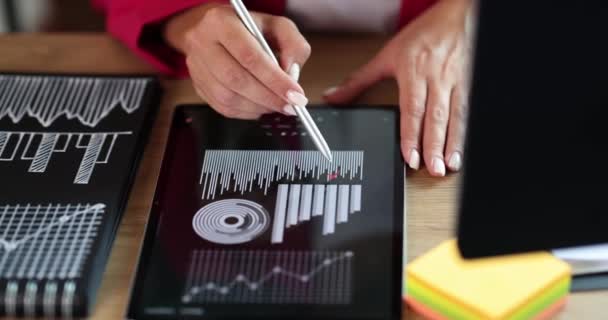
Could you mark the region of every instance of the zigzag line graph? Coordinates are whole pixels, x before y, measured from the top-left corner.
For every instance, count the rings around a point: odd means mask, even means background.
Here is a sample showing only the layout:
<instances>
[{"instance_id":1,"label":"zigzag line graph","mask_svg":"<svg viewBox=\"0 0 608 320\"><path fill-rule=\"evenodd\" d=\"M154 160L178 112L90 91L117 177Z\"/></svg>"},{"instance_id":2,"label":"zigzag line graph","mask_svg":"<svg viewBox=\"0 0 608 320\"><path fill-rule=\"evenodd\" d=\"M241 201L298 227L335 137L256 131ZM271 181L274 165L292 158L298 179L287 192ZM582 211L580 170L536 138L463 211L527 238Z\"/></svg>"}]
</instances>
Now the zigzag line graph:
<instances>
[{"instance_id":1,"label":"zigzag line graph","mask_svg":"<svg viewBox=\"0 0 608 320\"><path fill-rule=\"evenodd\" d=\"M182 297L182 303L204 303L208 302L221 303L285 303L294 304L305 303L328 304L349 304L351 299L352 277L352 262L354 255L353 251L339 252L267 251L237 251L203 250L193 252L188 276L187 287Z\"/></svg>"},{"instance_id":2,"label":"zigzag line graph","mask_svg":"<svg viewBox=\"0 0 608 320\"><path fill-rule=\"evenodd\" d=\"M18 123L26 116L36 118L41 125L48 127L56 120L62 117L69 119L77 119L82 124L89 127L94 127L116 108L121 107L128 115L138 109L145 94L145 90L151 79L100 78L57 76L34 76L0 75L0 120L6 117L10 118L13 123Z\"/></svg>"},{"instance_id":3,"label":"zigzag line graph","mask_svg":"<svg viewBox=\"0 0 608 320\"><path fill-rule=\"evenodd\" d=\"M0 247L9 252L14 250L22 244L59 225L63 224L76 217L90 212L104 209L106 205L100 204L95 204L95 205L79 210L74 211L70 214L66 214L59 217L56 221L38 229L38 230L17 240L11 241L7 241L6 239L0 238ZM26 214L31 210L36 210L36 212L52 210L50 206L44 207L40 205L31 208L29 204L22 208L18 205L12 208L12 217L18 215L20 211ZM2 214L3 218L6 215L10 208L9 206L5 206ZM58 211L60 207L55 207L54 210ZM69 208L66 208L66 212L70 212ZM37 213L31 213L34 215Z\"/></svg>"},{"instance_id":4,"label":"zigzag line graph","mask_svg":"<svg viewBox=\"0 0 608 320\"><path fill-rule=\"evenodd\" d=\"M18 205L0 205L0 279L27 279L47 280L77 278L88 257L105 213L106 206L100 203L94 204L28 204Z\"/></svg>"}]
</instances>

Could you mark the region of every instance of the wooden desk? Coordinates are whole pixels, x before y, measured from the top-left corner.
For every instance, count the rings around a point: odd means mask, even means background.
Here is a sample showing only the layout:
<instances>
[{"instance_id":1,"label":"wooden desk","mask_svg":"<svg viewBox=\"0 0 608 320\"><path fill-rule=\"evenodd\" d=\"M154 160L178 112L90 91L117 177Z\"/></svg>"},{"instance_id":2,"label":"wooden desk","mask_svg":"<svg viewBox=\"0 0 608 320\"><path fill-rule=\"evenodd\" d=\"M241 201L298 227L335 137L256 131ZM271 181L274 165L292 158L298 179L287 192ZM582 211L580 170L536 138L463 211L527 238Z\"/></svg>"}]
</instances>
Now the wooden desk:
<instances>
[{"instance_id":1,"label":"wooden desk","mask_svg":"<svg viewBox=\"0 0 608 320\"><path fill-rule=\"evenodd\" d=\"M170 123L172 109L176 104L200 102L188 80L178 80L162 79L165 91L160 112L142 161L135 185L106 270L92 319L101 320L122 319L128 303L129 286L132 280L147 219ZM102 34L89 34L51 35L29 34L31 35L0 36L0 71L104 73L149 73L154 72L117 42ZM409 174L407 191L408 207L408 259L413 259L451 236L454 219L454 204L458 177L453 175L443 179L432 178L423 171ZM373 55L386 39L375 37L333 37L313 35L309 37L314 51L310 61L303 70L301 82L312 102L320 102L321 93L328 87L336 84L352 70L363 63ZM608 319L608 292L573 294L565 311L557 319ZM377 86L360 99L364 102L377 103L397 103L398 99L395 83L385 82ZM419 319L405 309L404 318Z\"/></svg>"}]
</instances>

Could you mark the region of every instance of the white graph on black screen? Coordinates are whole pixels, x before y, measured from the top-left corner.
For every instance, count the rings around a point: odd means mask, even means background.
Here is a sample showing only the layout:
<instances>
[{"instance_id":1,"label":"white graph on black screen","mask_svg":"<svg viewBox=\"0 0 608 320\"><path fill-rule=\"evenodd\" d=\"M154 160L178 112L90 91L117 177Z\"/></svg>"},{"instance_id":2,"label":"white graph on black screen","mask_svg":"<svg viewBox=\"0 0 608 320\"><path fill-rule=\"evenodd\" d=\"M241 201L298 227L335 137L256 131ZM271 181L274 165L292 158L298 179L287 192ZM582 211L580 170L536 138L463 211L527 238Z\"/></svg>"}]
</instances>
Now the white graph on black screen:
<instances>
[{"instance_id":1,"label":"white graph on black screen","mask_svg":"<svg viewBox=\"0 0 608 320\"><path fill-rule=\"evenodd\" d=\"M138 109L142 103L146 88L152 80L146 79L125 79L113 77L99 78L85 77L0 75L0 120L6 117L11 119L13 123L18 123L26 116L34 118L44 127L49 127L58 119L63 117L69 120L76 119L83 125L89 127L95 127L115 109L120 108L129 115Z\"/></svg>"},{"instance_id":2,"label":"white graph on black screen","mask_svg":"<svg viewBox=\"0 0 608 320\"><path fill-rule=\"evenodd\" d=\"M333 151L333 162L328 162L319 151L209 150L205 153L199 182L201 186L203 200L216 200L204 206L195 214L192 224L194 231L202 238L215 243L224 244L235 244L248 242L262 235L272 225L271 243L278 244L284 241L285 230L316 218L323 219L323 235L330 235L335 233L337 225L347 223L350 215L361 212L364 151ZM266 208L246 198L248 194L268 196L268 190L276 187L276 198L273 219L268 218L269 214ZM218 199L230 195L230 199Z\"/></svg>"},{"instance_id":3,"label":"white graph on black screen","mask_svg":"<svg viewBox=\"0 0 608 320\"><path fill-rule=\"evenodd\" d=\"M256 190L261 190L266 195L269 187L274 183L283 180L293 181L305 179L314 179L327 182L339 178L351 180L362 180L364 155L363 151L332 151L333 161L329 163L319 151L277 151L255 150L206 150L199 183L203 186L202 199L214 199L228 191L237 191L242 194Z\"/></svg>"},{"instance_id":4,"label":"white graph on black screen","mask_svg":"<svg viewBox=\"0 0 608 320\"><path fill-rule=\"evenodd\" d=\"M82 149L82 158L73 180L73 184L88 184L93 176L94 170L97 165L108 164L111 156L119 138L132 135L131 131L119 132L102 132L98 133L76 132L32 132L0 131L0 162L31 161L28 171L30 173L41 174L45 173L54 154L70 152L74 153Z\"/></svg>"},{"instance_id":5,"label":"white graph on black screen","mask_svg":"<svg viewBox=\"0 0 608 320\"><path fill-rule=\"evenodd\" d=\"M29 177L41 177L40 183L47 183L58 192L65 183L83 185L93 183L109 171L99 170L104 167L112 169L120 157L120 153L133 136L133 131L122 131L122 125L132 128L127 120L140 120L139 113L154 80L150 78L14 75L2 74L0 78L0 147L0 177L7 179L6 172L14 180L4 184L9 188L14 184L26 187L39 181ZM48 198L48 194L37 192L34 187L25 195L31 195L27 203L7 203L0 193L0 288L1 301L0 314L31 317L43 314L47 317L61 316L71 318L74 307L88 281L80 282L85 272L106 212L106 205L101 203L65 203L56 198L57 203L39 203L38 196ZM75 196L66 193L67 198Z\"/></svg>"},{"instance_id":6,"label":"white graph on black screen","mask_svg":"<svg viewBox=\"0 0 608 320\"><path fill-rule=\"evenodd\" d=\"M105 204L28 204L0 205L0 279L34 279L43 280L66 279L79 277L92 245L97 236L106 208Z\"/></svg>"},{"instance_id":7,"label":"white graph on black screen","mask_svg":"<svg viewBox=\"0 0 608 320\"><path fill-rule=\"evenodd\" d=\"M192 252L186 285L181 299L184 304L197 303L240 303L305 304L322 304L335 305L352 303L353 267L354 252L350 251L337 252L333 251L267 251L259 250L247 251L201 250Z\"/></svg>"}]
</instances>

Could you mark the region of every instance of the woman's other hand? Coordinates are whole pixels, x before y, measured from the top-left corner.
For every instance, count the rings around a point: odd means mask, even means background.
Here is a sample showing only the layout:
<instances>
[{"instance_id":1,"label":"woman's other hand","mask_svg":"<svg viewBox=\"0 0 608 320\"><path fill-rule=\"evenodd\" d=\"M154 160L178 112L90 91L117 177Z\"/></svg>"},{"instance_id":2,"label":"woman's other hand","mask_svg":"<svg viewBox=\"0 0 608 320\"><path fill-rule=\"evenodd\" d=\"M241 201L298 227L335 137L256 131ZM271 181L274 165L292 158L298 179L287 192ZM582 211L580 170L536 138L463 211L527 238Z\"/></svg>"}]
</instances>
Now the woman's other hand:
<instances>
[{"instance_id":1,"label":"woman's other hand","mask_svg":"<svg viewBox=\"0 0 608 320\"><path fill-rule=\"evenodd\" d=\"M340 104L350 101L379 80L394 76L398 82L400 93L401 125L401 146L403 157L411 168L418 169L422 158L431 174L435 176L445 176L447 167L455 172L461 168L466 120L467 85L465 79L467 68L468 40L466 24L471 2L470 0L441 0L397 34L370 62L354 73L341 85L328 91L325 97L328 102Z\"/></svg>"}]
</instances>

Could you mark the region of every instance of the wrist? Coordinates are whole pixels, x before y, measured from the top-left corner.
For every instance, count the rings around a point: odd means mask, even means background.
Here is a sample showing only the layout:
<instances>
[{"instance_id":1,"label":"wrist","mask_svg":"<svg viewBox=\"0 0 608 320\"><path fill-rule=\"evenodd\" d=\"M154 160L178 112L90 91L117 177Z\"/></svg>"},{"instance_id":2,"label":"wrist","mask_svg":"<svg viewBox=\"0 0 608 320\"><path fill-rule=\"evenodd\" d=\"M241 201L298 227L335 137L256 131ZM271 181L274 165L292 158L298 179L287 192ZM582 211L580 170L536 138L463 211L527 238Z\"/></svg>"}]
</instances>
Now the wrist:
<instances>
[{"instance_id":1,"label":"wrist","mask_svg":"<svg viewBox=\"0 0 608 320\"><path fill-rule=\"evenodd\" d=\"M182 53L185 53L187 48L186 41L186 35L188 31L196 27L196 26L205 16L208 11L213 8L222 5L223 1L213 1L208 3L191 8L173 16L168 20L163 29L162 34L164 41L172 47Z\"/></svg>"}]
</instances>

